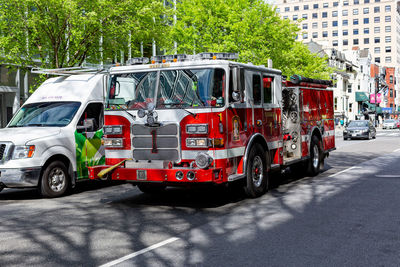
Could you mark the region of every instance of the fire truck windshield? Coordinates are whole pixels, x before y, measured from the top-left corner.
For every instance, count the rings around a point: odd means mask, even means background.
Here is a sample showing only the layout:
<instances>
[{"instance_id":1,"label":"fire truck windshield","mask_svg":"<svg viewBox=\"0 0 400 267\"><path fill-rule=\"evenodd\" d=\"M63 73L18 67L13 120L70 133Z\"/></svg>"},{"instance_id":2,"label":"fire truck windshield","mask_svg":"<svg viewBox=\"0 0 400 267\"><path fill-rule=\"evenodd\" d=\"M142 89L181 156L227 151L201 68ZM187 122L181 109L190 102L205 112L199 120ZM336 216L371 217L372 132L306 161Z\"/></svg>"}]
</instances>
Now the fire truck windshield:
<instances>
[{"instance_id":1,"label":"fire truck windshield","mask_svg":"<svg viewBox=\"0 0 400 267\"><path fill-rule=\"evenodd\" d=\"M206 68L208 69L180 69L142 72L118 74L112 75L108 92L107 106L110 108L117 106L127 109L139 109L146 108L148 103L153 103L158 109L179 108L188 108L219 107L224 106L224 93L226 81L225 71L222 69Z\"/></svg>"}]
</instances>

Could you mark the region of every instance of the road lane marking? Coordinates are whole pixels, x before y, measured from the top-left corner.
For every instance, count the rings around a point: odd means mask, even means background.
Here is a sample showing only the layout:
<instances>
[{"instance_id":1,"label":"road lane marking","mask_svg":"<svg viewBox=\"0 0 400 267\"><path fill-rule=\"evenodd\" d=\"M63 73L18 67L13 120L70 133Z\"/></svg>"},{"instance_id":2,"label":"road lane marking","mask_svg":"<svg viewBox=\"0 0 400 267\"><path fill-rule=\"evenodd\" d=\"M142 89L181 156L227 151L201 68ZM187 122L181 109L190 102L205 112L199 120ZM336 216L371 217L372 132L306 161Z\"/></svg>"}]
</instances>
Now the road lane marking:
<instances>
[{"instance_id":1,"label":"road lane marking","mask_svg":"<svg viewBox=\"0 0 400 267\"><path fill-rule=\"evenodd\" d=\"M352 167L351 167L336 173L329 176L329 177L333 177L337 175L341 174L348 171L352 169L359 169L362 167L354 166Z\"/></svg>"},{"instance_id":2,"label":"road lane marking","mask_svg":"<svg viewBox=\"0 0 400 267\"><path fill-rule=\"evenodd\" d=\"M135 257L150 251L156 249L165 245L173 242L179 240L179 238L175 237L173 237L168 239L138 251L127 255L118 259L115 260L107 263L100 266L98 267L110 267L123 262L129 259L131 259Z\"/></svg>"},{"instance_id":3,"label":"road lane marking","mask_svg":"<svg viewBox=\"0 0 400 267\"><path fill-rule=\"evenodd\" d=\"M400 175L393 175L387 174L389 175L381 174L382 175L377 174L376 176L375 174L375 177L384 178L400 178Z\"/></svg>"}]
</instances>

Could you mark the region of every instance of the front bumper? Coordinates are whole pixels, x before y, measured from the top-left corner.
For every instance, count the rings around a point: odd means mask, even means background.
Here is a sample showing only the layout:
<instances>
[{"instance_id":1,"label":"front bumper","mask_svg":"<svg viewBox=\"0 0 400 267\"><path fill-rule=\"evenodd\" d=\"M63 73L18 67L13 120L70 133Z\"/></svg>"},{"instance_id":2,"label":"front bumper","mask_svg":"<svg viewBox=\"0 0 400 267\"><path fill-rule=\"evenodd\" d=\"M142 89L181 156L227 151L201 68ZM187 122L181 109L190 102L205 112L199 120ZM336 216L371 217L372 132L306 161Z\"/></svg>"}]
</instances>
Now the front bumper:
<instances>
[{"instance_id":1,"label":"front bumper","mask_svg":"<svg viewBox=\"0 0 400 267\"><path fill-rule=\"evenodd\" d=\"M348 133L343 133L343 138L360 139L370 138L369 137L369 132L356 133L352 133L346 132Z\"/></svg>"},{"instance_id":2,"label":"front bumper","mask_svg":"<svg viewBox=\"0 0 400 267\"><path fill-rule=\"evenodd\" d=\"M30 187L34 187L38 186L38 184L40 177L41 167L32 167L30 168L0 168L0 183L6 187L15 188Z\"/></svg>"},{"instance_id":3,"label":"front bumper","mask_svg":"<svg viewBox=\"0 0 400 267\"><path fill-rule=\"evenodd\" d=\"M196 169L188 168L157 169L150 169L128 168L121 167L114 170L109 174L108 173L108 178L112 180L120 180L134 182L153 182L169 184L175 184L173 185L188 183L207 183L211 182L216 183L222 183L225 179L226 175L222 168ZM100 171L109 167L111 167L102 165L104 166L99 166L89 167L89 179L98 179L98 174ZM176 174L179 171L183 173L183 177L181 180L177 179ZM194 173L194 178L189 180L188 175L189 171L190 172Z\"/></svg>"}]
</instances>

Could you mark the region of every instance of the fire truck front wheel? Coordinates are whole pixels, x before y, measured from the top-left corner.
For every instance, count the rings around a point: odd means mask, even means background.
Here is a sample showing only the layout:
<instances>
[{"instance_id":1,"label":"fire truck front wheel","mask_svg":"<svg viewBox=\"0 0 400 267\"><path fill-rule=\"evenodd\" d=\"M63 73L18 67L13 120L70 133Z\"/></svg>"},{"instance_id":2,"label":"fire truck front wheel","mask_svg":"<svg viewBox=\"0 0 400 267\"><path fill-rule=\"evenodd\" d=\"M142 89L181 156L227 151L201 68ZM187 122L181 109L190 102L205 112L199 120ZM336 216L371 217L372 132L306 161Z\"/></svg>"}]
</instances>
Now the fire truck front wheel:
<instances>
[{"instance_id":1,"label":"fire truck front wheel","mask_svg":"<svg viewBox=\"0 0 400 267\"><path fill-rule=\"evenodd\" d=\"M165 185L153 184L139 184L137 185L140 191L146 194L155 194L160 193L164 191L166 187Z\"/></svg>"},{"instance_id":2,"label":"fire truck front wheel","mask_svg":"<svg viewBox=\"0 0 400 267\"><path fill-rule=\"evenodd\" d=\"M260 196L266 192L268 188L268 159L264 150L261 145L256 144L250 149L249 156L247 164L246 173L246 184L244 188L245 192L248 197L255 198Z\"/></svg>"},{"instance_id":3,"label":"fire truck front wheel","mask_svg":"<svg viewBox=\"0 0 400 267\"><path fill-rule=\"evenodd\" d=\"M308 165L307 172L309 175L313 176L317 175L320 171L321 167L323 164L323 157L324 157L322 149L322 145L320 140L317 136L313 136L311 140L310 153L310 157L308 161Z\"/></svg>"}]
</instances>

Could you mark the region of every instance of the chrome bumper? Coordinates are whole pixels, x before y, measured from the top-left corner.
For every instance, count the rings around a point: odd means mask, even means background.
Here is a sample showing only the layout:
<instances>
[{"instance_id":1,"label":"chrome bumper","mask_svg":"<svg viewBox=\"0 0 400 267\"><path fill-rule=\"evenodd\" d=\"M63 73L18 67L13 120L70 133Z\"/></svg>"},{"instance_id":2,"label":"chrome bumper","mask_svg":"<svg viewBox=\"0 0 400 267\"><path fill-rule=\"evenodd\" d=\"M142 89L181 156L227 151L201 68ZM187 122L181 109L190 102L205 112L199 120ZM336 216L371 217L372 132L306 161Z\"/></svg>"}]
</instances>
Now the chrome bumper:
<instances>
[{"instance_id":1,"label":"chrome bumper","mask_svg":"<svg viewBox=\"0 0 400 267\"><path fill-rule=\"evenodd\" d=\"M8 169L4 169L0 168L0 184L2 184L7 187L12 187L16 188L21 187L34 187L38 186L40 175L41 168L39 167L31 167L33 168Z\"/></svg>"}]
</instances>

